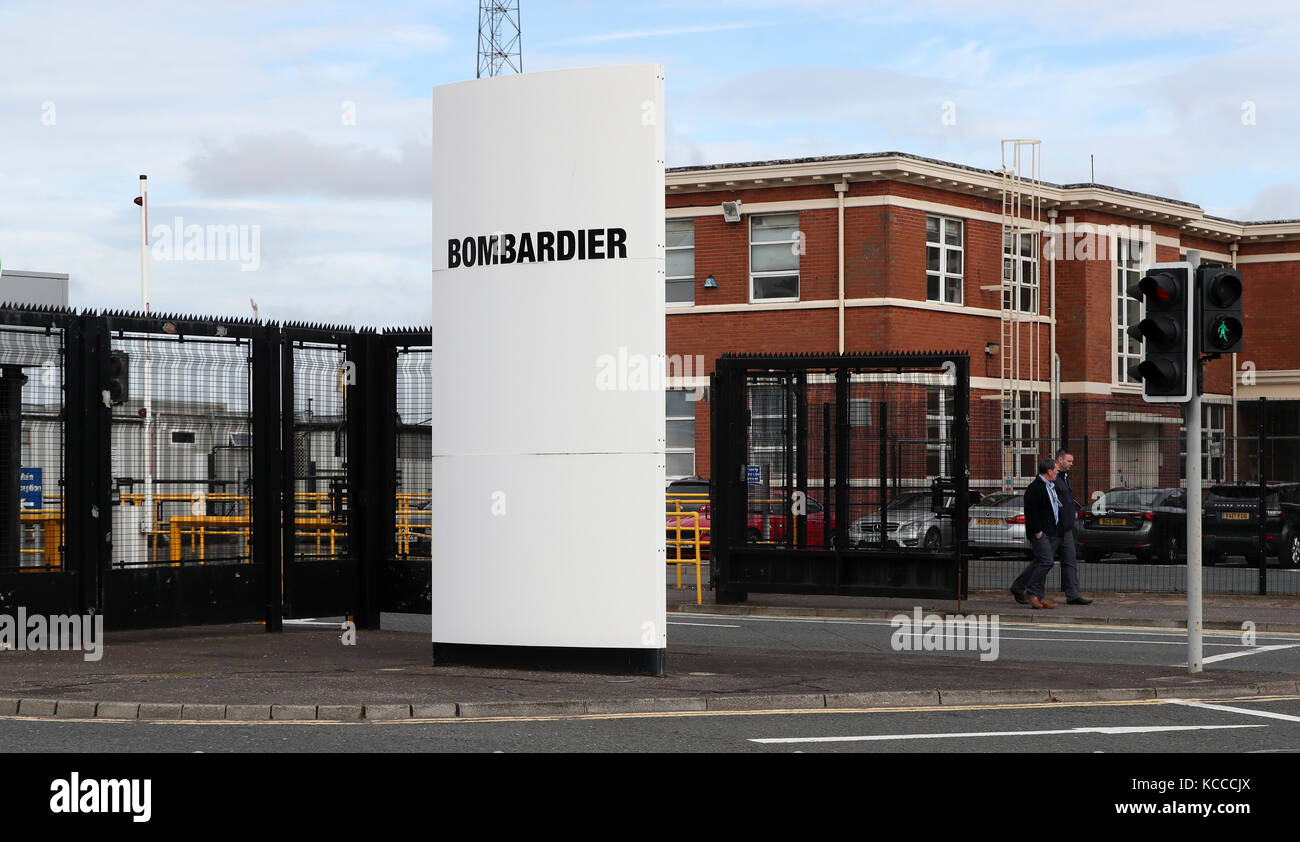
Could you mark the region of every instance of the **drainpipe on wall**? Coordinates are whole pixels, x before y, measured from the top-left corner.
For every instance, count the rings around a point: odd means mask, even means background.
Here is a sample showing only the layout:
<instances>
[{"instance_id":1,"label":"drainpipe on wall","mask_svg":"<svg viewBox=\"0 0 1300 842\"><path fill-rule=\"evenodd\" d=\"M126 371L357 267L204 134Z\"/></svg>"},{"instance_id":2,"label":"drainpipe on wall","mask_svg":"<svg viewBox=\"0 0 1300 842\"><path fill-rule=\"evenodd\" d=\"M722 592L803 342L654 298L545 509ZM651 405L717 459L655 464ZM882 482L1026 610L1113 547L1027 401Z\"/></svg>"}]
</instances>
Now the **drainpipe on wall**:
<instances>
[{"instance_id":1,"label":"drainpipe on wall","mask_svg":"<svg viewBox=\"0 0 1300 842\"><path fill-rule=\"evenodd\" d=\"M844 232L845 194L848 189L848 182L844 180L834 185L838 200L838 353L842 355L845 351L845 236Z\"/></svg>"},{"instance_id":2,"label":"drainpipe on wall","mask_svg":"<svg viewBox=\"0 0 1300 842\"><path fill-rule=\"evenodd\" d=\"M1235 438L1238 434L1238 354L1234 352L1231 358L1232 370L1231 374L1232 386L1231 399L1232 433L1235 443ZM1237 268L1239 242L1235 241L1229 244L1229 249L1232 268ZM1233 453L1233 482L1238 481L1238 447L1234 445L1232 449Z\"/></svg>"},{"instance_id":3,"label":"drainpipe on wall","mask_svg":"<svg viewBox=\"0 0 1300 842\"><path fill-rule=\"evenodd\" d=\"M1060 361L1057 354L1056 337L1057 329L1056 306L1056 264L1055 241L1053 241L1049 271L1050 275L1050 323L1049 327L1050 339L1049 361L1050 367L1050 403L1052 438L1057 447L1061 447L1060 440L1061 423L1060 412ZM1050 230L1054 230L1059 210L1051 207L1047 212Z\"/></svg>"}]
</instances>

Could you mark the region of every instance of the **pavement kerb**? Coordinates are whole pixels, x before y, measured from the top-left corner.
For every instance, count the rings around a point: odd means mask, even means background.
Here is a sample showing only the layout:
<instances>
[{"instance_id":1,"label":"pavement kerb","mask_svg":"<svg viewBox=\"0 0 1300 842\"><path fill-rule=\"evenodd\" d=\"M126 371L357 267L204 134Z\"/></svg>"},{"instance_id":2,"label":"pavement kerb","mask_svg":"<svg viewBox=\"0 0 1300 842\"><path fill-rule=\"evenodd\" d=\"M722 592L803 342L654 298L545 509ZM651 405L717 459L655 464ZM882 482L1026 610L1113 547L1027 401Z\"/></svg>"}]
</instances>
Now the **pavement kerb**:
<instances>
[{"instance_id":1,"label":"pavement kerb","mask_svg":"<svg viewBox=\"0 0 1300 842\"><path fill-rule=\"evenodd\" d=\"M0 698L0 716L42 718L60 717L141 720L219 720L234 721L340 721L367 722L418 719L551 717L692 712L895 709L921 707L1144 701L1174 698L1213 699L1300 694L1300 681L1282 680L1243 685L1064 689L975 689L885 690L799 694L764 694L742 693L687 697L548 701L523 701L361 705L140 703L136 702Z\"/></svg>"}]
</instances>

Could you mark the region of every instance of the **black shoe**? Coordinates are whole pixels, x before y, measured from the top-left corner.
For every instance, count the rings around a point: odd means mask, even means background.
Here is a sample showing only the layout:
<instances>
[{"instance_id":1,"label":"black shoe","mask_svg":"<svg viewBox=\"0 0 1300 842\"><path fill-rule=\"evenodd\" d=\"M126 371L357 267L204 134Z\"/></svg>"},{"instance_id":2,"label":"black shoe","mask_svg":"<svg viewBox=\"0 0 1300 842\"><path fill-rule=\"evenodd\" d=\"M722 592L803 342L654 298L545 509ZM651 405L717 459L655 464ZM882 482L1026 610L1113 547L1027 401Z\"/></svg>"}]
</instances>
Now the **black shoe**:
<instances>
[{"instance_id":1,"label":"black shoe","mask_svg":"<svg viewBox=\"0 0 1300 842\"><path fill-rule=\"evenodd\" d=\"M1012 587L1010 591L1018 604L1024 605L1029 604L1025 596L1025 592Z\"/></svg>"},{"instance_id":2,"label":"black shoe","mask_svg":"<svg viewBox=\"0 0 1300 842\"><path fill-rule=\"evenodd\" d=\"M1067 604L1074 605L1088 605L1093 603L1093 600L1081 596L1079 597L1067 599Z\"/></svg>"}]
</instances>

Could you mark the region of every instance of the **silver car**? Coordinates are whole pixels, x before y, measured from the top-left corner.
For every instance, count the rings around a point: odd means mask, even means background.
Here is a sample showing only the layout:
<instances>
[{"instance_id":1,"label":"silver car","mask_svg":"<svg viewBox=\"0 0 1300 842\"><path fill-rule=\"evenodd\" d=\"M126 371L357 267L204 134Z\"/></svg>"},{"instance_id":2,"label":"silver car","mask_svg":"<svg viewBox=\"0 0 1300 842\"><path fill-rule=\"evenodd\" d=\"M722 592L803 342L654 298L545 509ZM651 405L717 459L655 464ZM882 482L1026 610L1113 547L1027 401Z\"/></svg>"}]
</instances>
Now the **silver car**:
<instances>
[{"instance_id":1,"label":"silver car","mask_svg":"<svg viewBox=\"0 0 1300 842\"><path fill-rule=\"evenodd\" d=\"M936 516L932 510L932 498L930 490L902 494L888 504L886 546L893 547L919 547L930 550L938 550L952 546L952 518ZM878 514L858 518L851 523L848 530L849 547L870 547L880 545L879 530L880 523ZM951 506L951 498L944 501Z\"/></svg>"},{"instance_id":2,"label":"silver car","mask_svg":"<svg viewBox=\"0 0 1300 842\"><path fill-rule=\"evenodd\" d=\"M1026 541L1024 513L1024 492L997 492L969 507L968 542L971 549L978 552L1020 552L1032 557L1032 552Z\"/></svg>"}]
</instances>

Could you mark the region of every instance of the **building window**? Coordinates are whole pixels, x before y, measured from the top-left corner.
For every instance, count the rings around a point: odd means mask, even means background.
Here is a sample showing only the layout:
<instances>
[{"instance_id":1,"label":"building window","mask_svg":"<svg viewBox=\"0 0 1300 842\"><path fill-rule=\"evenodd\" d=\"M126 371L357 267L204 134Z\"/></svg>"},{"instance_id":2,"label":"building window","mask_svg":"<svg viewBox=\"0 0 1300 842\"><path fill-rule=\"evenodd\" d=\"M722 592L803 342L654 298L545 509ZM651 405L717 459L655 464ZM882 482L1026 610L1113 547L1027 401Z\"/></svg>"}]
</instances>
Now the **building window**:
<instances>
[{"instance_id":1,"label":"building window","mask_svg":"<svg viewBox=\"0 0 1300 842\"><path fill-rule=\"evenodd\" d=\"M1202 419L1202 444L1201 453L1203 482L1208 484L1226 482L1226 421L1228 405L1202 403L1201 409ZM1183 443L1179 462L1180 478L1186 480L1186 426L1180 426L1180 438Z\"/></svg>"},{"instance_id":2,"label":"building window","mask_svg":"<svg viewBox=\"0 0 1300 842\"><path fill-rule=\"evenodd\" d=\"M694 304L694 219L671 219L666 221L666 302L670 305L688 306Z\"/></svg>"},{"instance_id":3,"label":"building window","mask_svg":"<svg viewBox=\"0 0 1300 842\"><path fill-rule=\"evenodd\" d=\"M1004 278L1003 309L1018 309L1023 312L1036 314L1038 310L1038 233L1004 234L1003 274Z\"/></svg>"},{"instance_id":4,"label":"building window","mask_svg":"<svg viewBox=\"0 0 1300 842\"><path fill-rule=\"evenodd\" d=\"M1141 342L1127 335L1128 327L1138 324L1141 319L1141 303L1128 297L1127 290L1129 286L1138 282L1142 275L1142 241L1119 238L1116 242L1115 300L1116 301L1115 344L1117 355L1117 368L1115 380L1117 384L1140 384L1140 380L1136 378L1129 372L1129 368L1141 362Z\"/></svg>"},{"instance_id":5,"label":"building window","mask_svg":"<svg viewBox=\"0 0 1300 842\"><path fill-rule=\"evenodd\" d=\"M803 249L803 240L799 227L799 213L781 213L750 216L750 252L751 302L799 301L799 268L800 254Z\"/></svg>"},{"instance_id":6,"label":"building window","mask_svg":"<svg viewBox=\"0 0 1300 842\"><path fill-rule=\"evenodd\" d=\"M669 479L683 478L696 475L695 466L695 402L687 399L695 394L694 389L669 389L665 391L666 405L666 473Z\"/></svg>"},{"instance_id":7,"label":"building window","mask_svg":"<svg viewBox=\"0 0 1300 842\"><path fill-rule=\"evenodd\" d=\"M1011 400L1003 403L1003 432L1004 472L1007 477L1028 478L1037 475L1037 462L1039 457L1038 424L1039 409L1036 394L1029 392L1012 393Z\"/></svg>"},{"instance_id":8,"label":"building window","mask_svg":"<svg viewBox=\"0 0 1300 842\"><path fill-rule=\"evenodd\" d=\"M963 240L963 224L961 220L927 215L926 222L927 300L953 304L962 304Z\"/></svg>"},{"instance_id":9,"label":"building window","mask_svg":"<svg viewBox=\"0 0 1300 842\"><path fill-rule=\"evenodd\" d=\"M748 456L750 465L762 465L768 481L775 485L785 482L785 463L787 428L787 413L792 411L791 397L786 386L773 383L769 385L753 385L748 391L750 419Z\"/></svg>"},{"instance_id":10,"label":"building window","mask_svg":"<svg viewBox=\"0 0 1300 842\"><path fill-rule=\"evenodd\" d=\"M953 395L951 389L940 387L930 387L927 392L927 403L926 422L927 426L926 467L928 478L947 476L952 448L951 433L953 406Z\"/></svg>"}]
</instances>

